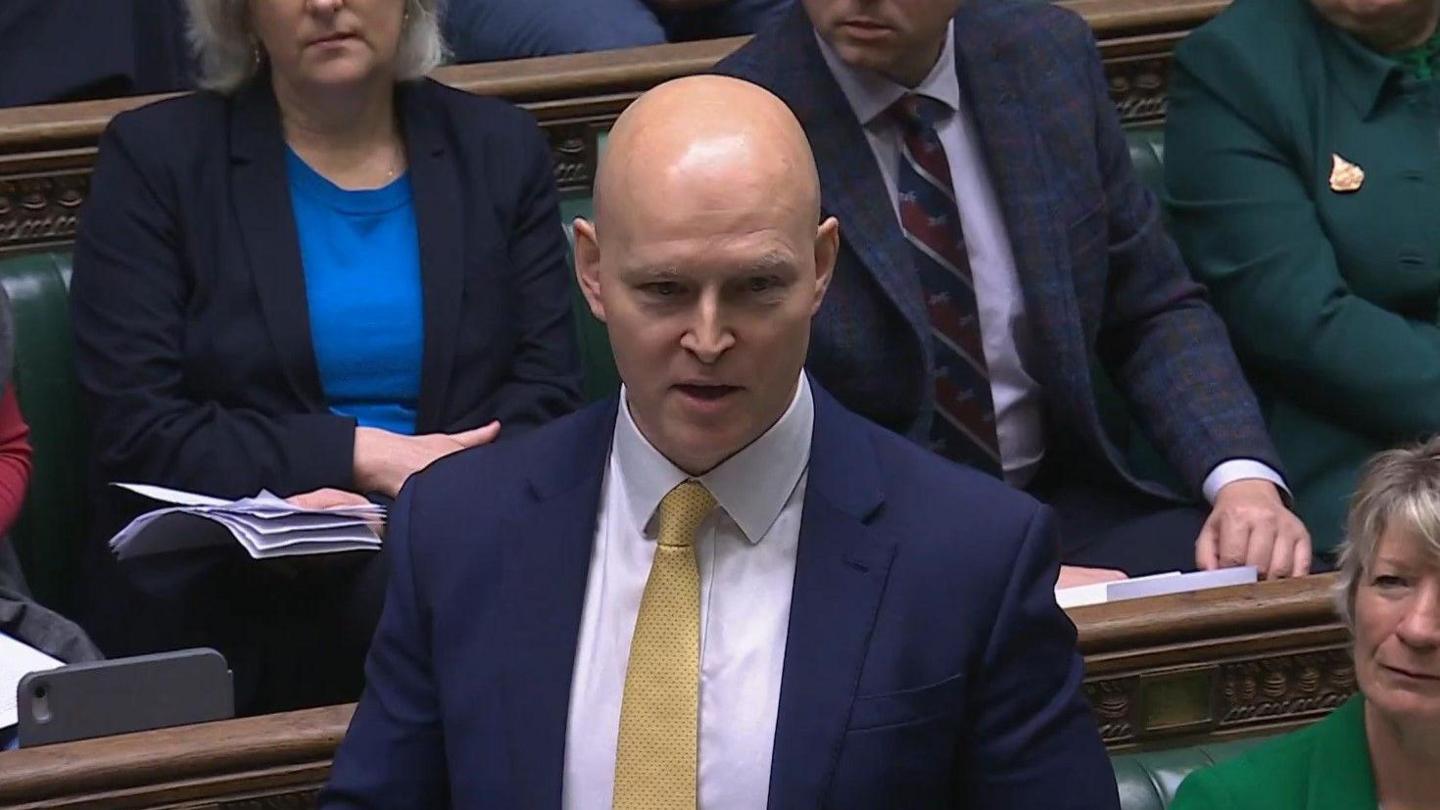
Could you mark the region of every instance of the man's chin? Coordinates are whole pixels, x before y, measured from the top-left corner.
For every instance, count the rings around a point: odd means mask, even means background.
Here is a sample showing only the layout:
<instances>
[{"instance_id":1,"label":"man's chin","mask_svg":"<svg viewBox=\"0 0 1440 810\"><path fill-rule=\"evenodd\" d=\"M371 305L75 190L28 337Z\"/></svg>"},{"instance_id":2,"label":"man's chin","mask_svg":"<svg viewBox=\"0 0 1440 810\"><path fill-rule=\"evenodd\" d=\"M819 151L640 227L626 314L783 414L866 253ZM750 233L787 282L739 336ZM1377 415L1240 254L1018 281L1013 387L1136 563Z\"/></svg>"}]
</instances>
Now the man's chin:
<instances>
[{"instance_id":1,"label":"man's chin","mask_svg":"<svg viewBox=\"0 0 1440 810\"><path fill-rule=\"evenodd\" d=\"M697 476L704 474L733 456L748 444L743 437L733 431L721 431L717 426L711 427L691 423L672 435L667 447L656 447L673 463L689 474Z\"/></svg>"},{"instance_id":2,"label":"man's chin","mask_svg":"<svg viewBox=\"0 0 1440 810\"><path fill-rule=\"evenodd\" d=\"M842 61L851 67L874 72L878 72L886 63L885 55L876 48L874 44L861 42L843 35L837 36L832 44Z\"/></svg>"}]
</instances>

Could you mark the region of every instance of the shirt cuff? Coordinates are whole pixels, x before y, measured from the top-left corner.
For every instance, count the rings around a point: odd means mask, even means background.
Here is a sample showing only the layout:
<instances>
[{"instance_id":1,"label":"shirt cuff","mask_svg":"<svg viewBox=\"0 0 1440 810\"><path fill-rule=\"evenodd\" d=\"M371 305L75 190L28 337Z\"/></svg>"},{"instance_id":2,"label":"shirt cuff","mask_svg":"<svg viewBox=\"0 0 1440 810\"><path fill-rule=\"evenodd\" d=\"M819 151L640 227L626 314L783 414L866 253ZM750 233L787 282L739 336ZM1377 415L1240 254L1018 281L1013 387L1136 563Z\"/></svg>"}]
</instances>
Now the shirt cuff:
<instances>
[{"instance_id":1,"label":"shirt cuff","mask_svg":"<svg viewBox=\"0 0 1440 810\"><path fill-rule=\"evenodd\" d=\"M1259 479L1271 482L1279 489L1287 505L1292 502L1292 495L1280 474L1264 463L1251 459L1233 459L1221 463L1212 470L1203 481L1202 492L1206 501L1213 506L1220 491L1223 487L1238 480L1247 479Z\"/></svg>"}]
</instances>

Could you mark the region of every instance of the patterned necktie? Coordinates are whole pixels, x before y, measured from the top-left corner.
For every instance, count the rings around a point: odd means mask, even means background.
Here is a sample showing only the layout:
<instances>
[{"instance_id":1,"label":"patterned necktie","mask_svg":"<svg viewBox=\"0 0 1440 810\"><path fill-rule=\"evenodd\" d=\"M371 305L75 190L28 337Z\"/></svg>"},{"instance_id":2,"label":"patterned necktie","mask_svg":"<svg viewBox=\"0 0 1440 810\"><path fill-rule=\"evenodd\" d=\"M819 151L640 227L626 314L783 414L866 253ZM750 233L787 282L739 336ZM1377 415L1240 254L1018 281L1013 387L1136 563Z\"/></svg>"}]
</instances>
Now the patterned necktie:
<instances>
[{"instance_id":1,"label":"patterned necktie","mask_svg":"<svg viewBox=\"0 0 1440 810\"><path fill-rule=\"evenodd\" d=\"M976 295L947 157L934 125L952 111L941 102L924 96L906 95L890 109L901 127L903 143L898 176L899 217L918 271L930 321L935 361L935 412L931 433L932 449L948 457L999 477L1001 465L989 375L983 348Z\"/></svg>"},{"instance_id":2,"label":"patterned necktie","mask_svg":"<svg viewBox=\"0 0 1440 810\"><path fill-rule=\"evenodd\" d=\"M717 502L699 481L688 480L676 486L662 500L658 509L659 537L635 626L624 687L617 750L613 810L693 810L697 805L700 584L694 542L697 528Z\"/></svg>"}]
</instances>

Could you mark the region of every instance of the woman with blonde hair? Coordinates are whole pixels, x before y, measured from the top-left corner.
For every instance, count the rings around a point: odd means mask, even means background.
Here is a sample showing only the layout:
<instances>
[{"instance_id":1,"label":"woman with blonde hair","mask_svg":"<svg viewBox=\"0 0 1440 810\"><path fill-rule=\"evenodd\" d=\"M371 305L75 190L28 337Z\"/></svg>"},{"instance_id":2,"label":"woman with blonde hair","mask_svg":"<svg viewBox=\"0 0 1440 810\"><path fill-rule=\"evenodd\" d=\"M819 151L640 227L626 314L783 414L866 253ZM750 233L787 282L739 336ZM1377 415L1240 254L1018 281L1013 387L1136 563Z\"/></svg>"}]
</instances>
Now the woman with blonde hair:
<instances>
[{"instance_id":1,"label":"woman with blonde hair","mask_svg":"<svg viewBox=\"0 0 1440 810\"><path fill-rule=\"evenodd\" d=\"M1354 637L1353 658L1359 693L1316 725L1270 742L1235 759L1190 775L1177 794L1171 810L1228 810L1284 808L1291 810L1431 810L1440 805L1440 436L1423 445L1379 454L1366 469L1349 515L1346 543L1341 554L1337 601Z\"/></svg>"},{"instance_id":2,"label":"woman with blonde hair","mask_svg":"<svg viewBox=\"0 0 1440 810\"><path fill-rule=\"evenodd\" d=\"M382 560L330 560L289 576L258 577L253 566L235 565L189 577L143 620L102 541L147 505L127 501L106 482L135 480L234 498L267 490L317 507L394 496L409 475L446 454L524 432L578 404L579 369L570 314L566 250L547 144L531 117L502 102L476 97L422 77L444 57L436 0L187 0L204 91L116 116L104 134L77 242L72 302L79 379L90 404L96 537L89 558L90 627L108 654L134 653L190 644L215 645L232 658L242 710L256 711L351 699L358 693L361 660L379 610Z\"/></svg>"}]
</instances>

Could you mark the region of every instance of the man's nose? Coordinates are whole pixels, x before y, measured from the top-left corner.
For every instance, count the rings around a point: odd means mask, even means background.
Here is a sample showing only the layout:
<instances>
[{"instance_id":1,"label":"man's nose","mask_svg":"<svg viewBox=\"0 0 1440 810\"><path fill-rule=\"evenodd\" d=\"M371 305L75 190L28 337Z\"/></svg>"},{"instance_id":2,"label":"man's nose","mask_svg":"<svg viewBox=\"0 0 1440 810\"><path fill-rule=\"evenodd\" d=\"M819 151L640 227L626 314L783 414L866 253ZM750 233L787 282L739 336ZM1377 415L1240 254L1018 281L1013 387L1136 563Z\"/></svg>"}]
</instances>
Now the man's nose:
<instances>
[{"instance_id":1,"label":"man's nose","mask_svg":"<svg viewBox=\"0 0 1440 810\"><path fill-rule=\"evenodd\" d=\"M322 13L333 13L341 8L344 4L346 0L307 0L308 6L312 11Z\"/></svg>"},{"instance_id":2,"label":"man's nose","mask_svg":"<svg viewBox=\"0 0 1440 810\"><path fill-rule=\"evenodd\" d=\"M698 358L703 364L714 364L735 342L734 333L725 322L725 318L716 293L706 292L699 299L695 313L694 321L691 327L682 338L681 346Z\"/></svg>"}]
</instances>

